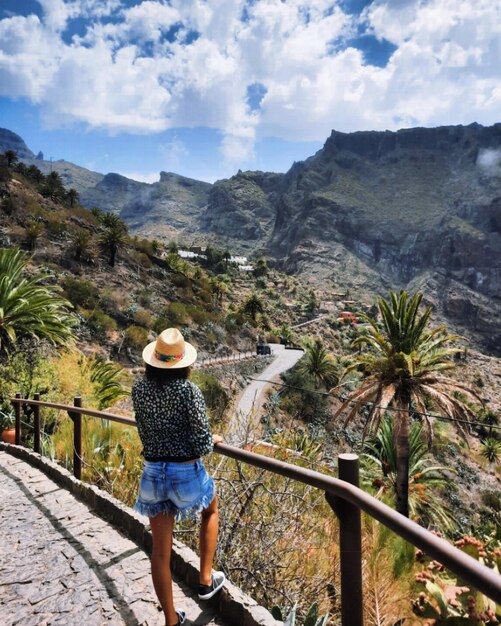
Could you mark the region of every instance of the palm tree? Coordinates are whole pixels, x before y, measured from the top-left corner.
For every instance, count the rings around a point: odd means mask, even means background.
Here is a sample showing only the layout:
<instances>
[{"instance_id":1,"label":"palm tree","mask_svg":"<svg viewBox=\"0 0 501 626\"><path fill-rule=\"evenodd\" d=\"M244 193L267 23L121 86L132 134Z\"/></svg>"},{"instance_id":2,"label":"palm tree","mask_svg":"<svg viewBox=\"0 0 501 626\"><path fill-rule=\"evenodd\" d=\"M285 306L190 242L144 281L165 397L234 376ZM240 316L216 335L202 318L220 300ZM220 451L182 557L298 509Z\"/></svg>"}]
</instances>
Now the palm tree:
<instances>
[{"instance_id":1,"label":"palm tree","mask_svg":"<svg viewBox=\"0 0 501 626\"><path fill-rule=\"evenodd\" d=\"M123 230L127 230L126 224L115 214L109 211L102 213L99 217L102 225L106 228L122 228Z\"/></svg>"},{"instance_id":2,"label":"palm tree","mask_svg":"<svg viewBox=\"0 0 501 626\"><path fill-rule=\"evenodd\" d=\"M59 173L55 171L51 171L45 178L45 182L42 184L41 191L42 195L51 199L55 201L59 200L65 196L65 190L63 184L62 179Z\"/></svg>"},{"instance_id":3,"label":"palm tree","mask_svg":"<svg viewBox=\"0 0 501 626\"><path fill-rule=\"evenodd\" d=\"M30 250L35 251L36 243L42 234L43 228L42 223L34 221L29 221L25 227L26 238L26 242Z\"/></svg>"},{"instance_id":4,"label":"palm tree","mask_svg":"<svg viewBox=\"0 0 501 626\"><path fill-rule=\"evenodd\" d=\"M378 298L377 303L381 321L377 322L368 316L362 316L368 326L364 329L364 333L353 342L353 346L368 347L367 352L356 355L344 375L357 369L363 376L359 388L352 392L337 412L335 417L351 406L345 423L349 422L364 404L371 403L364 432L377 431L387 408L395 409L395 441L397 460L396 484L397 510L408 517L409 435L411 408L425 415L425 425L429 441L431 441L431 424L426 403L437 408L453 419L460 434L466 436L468 430L463 422L475 418L475 413L458 397L459 393L476 402L483 403L478 395L464 384L443 375L444 371L452 370L456 365L452 357L459 351L450 344L460 337L449 335L443 326L430 330L426 328L432 311L430 305L420 317L418 311L422 298L422 294L414 294L411 298L404 290L399 293L390 292L390 299Z\"/></svg>"},{"instance_id":5,"label":"palm tree","mask_svg":"<svg viewBox=\"0 0 501 626\"><path fill-rule=\"evenodd\" d=\"M282 344L287 345L292 343L293 339L293 332L290 326L286 323L282 324L278 332L280 339Z\"/></svg>"},{"instance_id":6,"label":"palm tree","mask_svg":"<svg viewBox=\"0 0 501 626\"><path fill-rule=\"evenodd\" d=\"M75 260L79 262L82 260L89 261L92 259L95 251L91 239L91 235L89 231L79 227L72 235L71 240L71 249Z\"/></svg>"},{"instance_id":7,"label":"palm tree","mask_svg":"<svg viewBox=\"0 0 501 626\"><path fill-rule=\"evenodd\" d=\"M14 163L18 161L18 157L15 151L11 150L4 151L4 155L7 160L8 167L11 167Z\"/></svg>"},{"instance_id":8,"label":"palm tree","mask_svg":"<svg viewBox=\"0 0 501 626\"><path fill-rule=\"evenodd\" d=\"M98 409L102 410L107 408L119 400L124 398L130 395L129 390L123 386L121 380L125 372L123 368L116 364L111 362L106 362L99 357L90 361L90 380L93 385L94 395L98 402Z\"/></svg>"},{"instance_id":9,"label":"palm tree","mask_svg":"<svg viewBox=\"0 0 501 626\"><path fill-rule=\"evenodd\" d=\"M266 260L262 257L258 259L254 268L253 273L255 277L266 277L269 272L269 267Z\"/></svg>"},{"instance_id":10,"label":"palm tree","mask_svg":"<svg viewBox=\"0 0 501 626\"><path fill-rule=\"evenodd\" d=\"M73 188L71 188L66 192L66 197L69 202L71 208L72 208L75 202L79 199L79 195L77 191Z\"/></svg>"},{"instance_id":11,"label":"palm tree","mask_svg":"<svg viewBox=\"0 0 501 626\"><path fill-rule=\"evenodd\" d=\"M125 225L121 222L105 227L100 236L99 241L102 247L108 252L109 256L108 264L113 268L116 260L116 256L120 248L124 247L127 241L127 231Z\"/></svg>"},{"instance_id":12,"label":"palm tree","mask_svg":"<svg viewBox=\"0 0 501 626\"><path fill-rule=\"evenodd\" d=\"M29 260L22 252L13 248L8 249L0 249L0 353L4 354L14 347L17 341L22 338L29 337L37 339L45 339L54 345L67 345L73 337L72 329L76 322L75 318L68 312L71 305L67 300L52 292L40 283L47 277L44 273L25 278L23 275Z\"/></svg>"},{"instance_id":13,"label":"palm tree","mask_svg":"<svg viewBox=\"0 0 501 626\"><path fill-rule=\"evenodd\" d=\"M300 374L311 376L315 381L317 386L327 388L337 384L340 376L339 366L332 355L327 352L321 338L315 338L314 340L310 339L305 342L305 354L298 363L297 370Z\"/></svg>"},{"instance_id":14,"label":"palm tree","mask_svg":"<svg viewBox=\"0 0 501 626\"><path fill-rule=\"evenodd\" d=\"M444 473L454 471L449 468L438 466L429 466L425 458L428 448L422 424L418 422L413 422L410 428L409 441L409 508L410 516L423 524L436 523L445 528L450 529L454 524L451 512L445 507L442 496L435 491L435 487L447 487L452 480ZM388 491L395 495L397 460L394 431L394 419L387 419L383 420L377 434L365 442L361 458L361 472L362 482L378 490L377 497L381 496Z\"/></svg>"},{"instance_id":15,"label":"palm tree","mask_svg":"<svg viewBox=\"0 0 501 626\"><path fill-rule=\"evenodd\" d=\"M257 293L253 292L246 300L243 304L242 309L245 315L249 315L254 322L256 321L256 317L258 313L263 313L265 309L264 305L261 299Z\"/></svg>"},{"instance_id":16,"label":"palm tree","mask_svg":"<svg viewBox=\"0 0 501 626\"><path fill-rule=\"evenodd\" d=\"M209 280L211 288L218 302L222 302L223 298L229 291L228 283L223 279L219 276L214 277Z\"/></svg>"}]
</instances>

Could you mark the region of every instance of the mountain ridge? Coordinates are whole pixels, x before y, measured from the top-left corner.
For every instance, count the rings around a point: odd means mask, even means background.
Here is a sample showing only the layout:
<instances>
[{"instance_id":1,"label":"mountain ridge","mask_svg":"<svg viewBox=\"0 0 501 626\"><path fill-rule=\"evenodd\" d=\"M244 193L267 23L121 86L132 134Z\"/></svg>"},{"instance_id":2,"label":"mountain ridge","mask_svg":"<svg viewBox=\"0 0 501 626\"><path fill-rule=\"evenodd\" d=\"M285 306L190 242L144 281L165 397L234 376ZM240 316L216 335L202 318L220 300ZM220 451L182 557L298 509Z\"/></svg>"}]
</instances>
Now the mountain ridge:
<instances>
[{"instance_id":1,"label":"mountain ridge","mask_svg":"<svg viewBox=\"0 0 501 626\"><path fill-rule=\"evenodd\" d=\"M236 252L263 254L285 271L307 275L313 284L328 284L369 299L391 288L411 288L417 284L427 290L427 298L453 328L470 334L488 350L501 355L501 332L498 321L501 311L501 123L489 127L473 124L466 126L451 126L384 131L332 132L321 149L307 159L293 164L287 173L241 172L211 184L164 172L156 184L138 183L117 174L89 175L82 184L81 203L89 208L94 205L118 213L135 232L192 243L219 242ZM84 173L65 166L67 179ZM56 162L51 167L63 167Z\"/></svg>"}]
</instances>

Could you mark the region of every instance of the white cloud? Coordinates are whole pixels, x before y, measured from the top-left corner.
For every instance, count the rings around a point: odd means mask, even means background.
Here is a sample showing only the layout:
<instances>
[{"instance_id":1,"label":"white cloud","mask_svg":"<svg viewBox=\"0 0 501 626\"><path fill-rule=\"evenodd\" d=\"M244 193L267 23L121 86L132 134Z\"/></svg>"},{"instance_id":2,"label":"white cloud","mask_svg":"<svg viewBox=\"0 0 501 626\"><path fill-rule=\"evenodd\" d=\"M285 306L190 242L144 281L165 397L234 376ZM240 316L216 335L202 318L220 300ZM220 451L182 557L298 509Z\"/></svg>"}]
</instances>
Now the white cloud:
<instances>
[{"instance_id":1,"label":"white cloud","mask_svg":"<svg viewBox=\"0 0 501 626\"><path fill-rule=\"evenodd\" d=\"M228 162L253 162L255 137L274 136L292 140L323 140L333 128L344 130L397 128L408 125L433 125L478 122L489 124L499 120L501 102L501 3L497 0L375 0L360 17L346 14L340 0L255 0L252 4L241 0L170 0L146 0L128 9L118 0L39 0L44 18L13 16L0 20L0 95L28 98L43 105L45 123L51 126L78 123L112 132L156 133L169 128L207 126L222 131L221 153ZM361 25L379 39L391 41L397 48L385 68L368 65L362 52L345 44ZM266 89L259 111L251 111L246 104L247 87L258 82ZM68 41L73 18L87 18L87 32Z\"/></svg>"},{"instance_id":2,"label":"white cloud","mask_svg":"<svg viewBox=\"0 0 501 626\"><path fill-rule=\"evenodd\" d=\"M492 175L500 173L501 167L501 150L487 149L480 151L477 160L477 165L487 173Z\"/></svg>"},{"instance_id":3,"label":"white cloud","mask_svg":"<svg viewBox=\"0 0 501 626\"><path fill-rule=\"evenodd\" d=\"M183 141L178 138L175 138L167 144L160 145L160 151L166 164L163 169L166 171L173 171L178 168L183 162L184 158L189 157L189 150Z\"/></svg>"}]
</instances>

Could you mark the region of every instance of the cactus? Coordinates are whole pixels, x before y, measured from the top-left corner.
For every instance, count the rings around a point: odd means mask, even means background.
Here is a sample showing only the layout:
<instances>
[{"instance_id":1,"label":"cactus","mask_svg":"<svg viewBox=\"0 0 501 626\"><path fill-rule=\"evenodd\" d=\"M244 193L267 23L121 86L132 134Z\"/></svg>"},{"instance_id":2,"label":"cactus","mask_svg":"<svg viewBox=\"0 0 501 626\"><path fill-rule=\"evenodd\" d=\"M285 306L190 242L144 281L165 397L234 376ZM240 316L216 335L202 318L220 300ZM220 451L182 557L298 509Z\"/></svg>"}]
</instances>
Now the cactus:
<instances>
[{"instance_id":1,"label":"cactus","mask_svg":"<svg viewBox=\"0 0 501 626\"><path fill-rule=\"evenodd\" d=\"M498 623L501 617L501 607L484 595L473 590L444 569L442 565L436 561L426 559L419 550L416 558L428 565L415 575L416 582L423 584L425 588L412 603L413 613L426 620L426 624L454 626L481 626ZM456 542L456 546L498 572L498 563L501 557L501 550L498 541L493 537L483 541L475 537L465 536Z\"/></svg>"}]
</instances>

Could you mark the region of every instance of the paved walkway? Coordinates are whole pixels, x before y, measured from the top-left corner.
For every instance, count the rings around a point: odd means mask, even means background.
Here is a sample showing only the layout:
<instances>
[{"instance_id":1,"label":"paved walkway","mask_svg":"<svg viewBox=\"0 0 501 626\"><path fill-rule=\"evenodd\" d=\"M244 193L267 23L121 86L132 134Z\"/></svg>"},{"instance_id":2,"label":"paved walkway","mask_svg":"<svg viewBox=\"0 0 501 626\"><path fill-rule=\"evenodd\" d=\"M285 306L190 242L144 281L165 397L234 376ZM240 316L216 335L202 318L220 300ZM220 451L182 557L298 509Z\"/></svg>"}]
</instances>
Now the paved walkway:
<instances>
[{"instance_id":1,"label":"paved walkway","mask_svg":"<svg viewBox=\"0 0 501 626\"><path fill-rule=\"evenodd\" d=\"M164 620L152 588L148 557L139 547L92 513L86 505L80 502L37 469L4 452L0 451L0 587L0 625L5 626L120 626L163 626ZM189 625L225 626L223 622L214 616L214 609L195 600L189 589L183 583L174 583L174 595L177 607L186 609Z\"/></svg>"}]
</instances>

